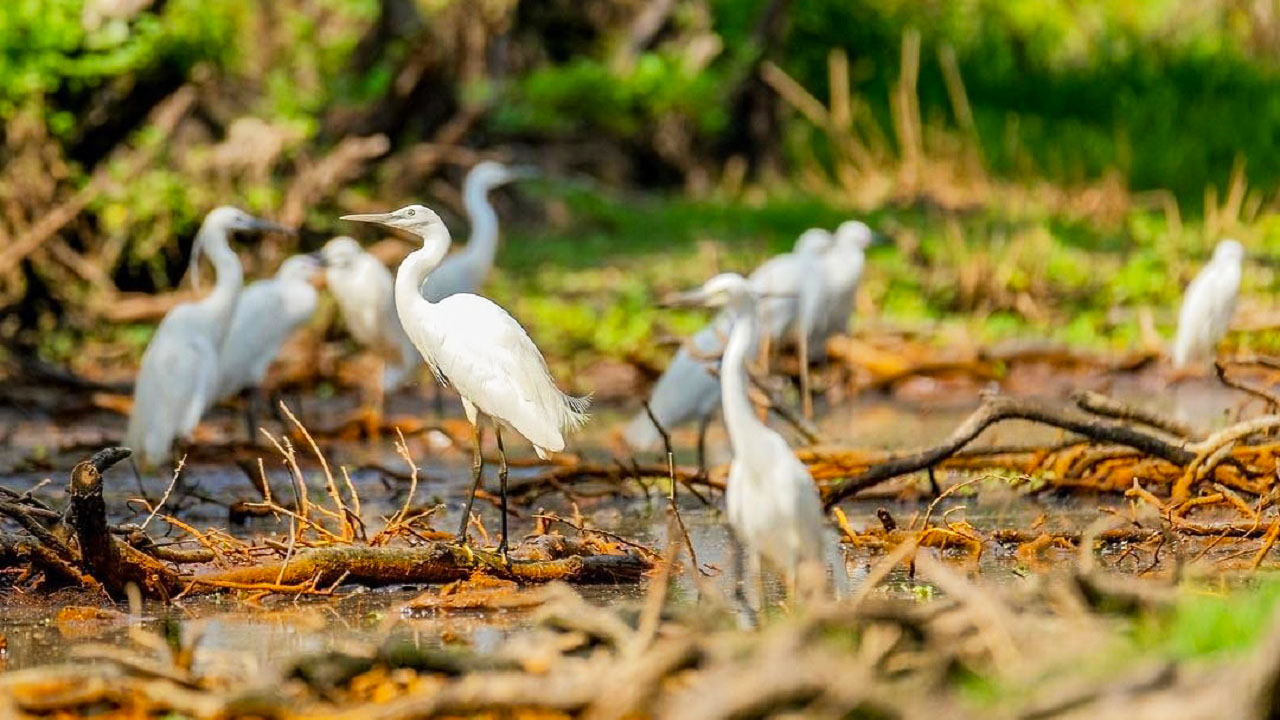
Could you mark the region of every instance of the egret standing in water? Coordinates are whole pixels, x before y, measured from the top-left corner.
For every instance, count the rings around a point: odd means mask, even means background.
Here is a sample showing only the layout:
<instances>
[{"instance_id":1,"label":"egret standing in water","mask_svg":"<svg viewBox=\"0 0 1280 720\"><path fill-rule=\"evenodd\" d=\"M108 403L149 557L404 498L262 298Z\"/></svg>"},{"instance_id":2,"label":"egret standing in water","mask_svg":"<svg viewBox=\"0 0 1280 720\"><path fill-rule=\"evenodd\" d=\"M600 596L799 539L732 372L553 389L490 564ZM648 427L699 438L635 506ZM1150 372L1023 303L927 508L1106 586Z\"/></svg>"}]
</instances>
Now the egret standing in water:
<instances>
[{"instance_id":1,"label":"egret standing in water","mask_svg":"<svg viewBox=\"0 0 1280 720\"><path fill-rule=\"evenodd\" d=\"M207 253L215 266L216 282L213 291L201 300L177 305L165 315L144 353L135 386L133 403L124 443L133 450L138 463L145 468L168 460L174 439L189 436L217 396L219 377L219 349L230 324L243 283L243 271L239 259L228 243L232 231L288 231L280 226L251 216L235 207L219 207L207 215L195 238L189 264L194 283L198 283L198 264L201 253Z\"/></svg>"},{"instance_id":2,"label":"egret standing in water","mask_svg":"<svg viewBox=\"0 0 1280 720\"><path fill-rule=\"evenodd\" d=\"M366 251L353 238L342 236L331 239L321 250L327 287L336 299L346 327L358 343L373 350L385 363L380 377L374 379L374 413L379 420L382 413L385 393L394 391L411 379L418 366L419 356L397 316L393 291L394 283L392 274L380 260Z\"/></svg>"},{"instance_id":3,"label":"egret standing in water","mask_svg":"<svg viewBox=\"0 0 1280 720\"><path fill-rule=\"evenodd\" d=\"M798 238L793 252L775 256L754 271L748 281L758 298L758 310L764 331L766 360L771 346L792 345L799 357L802 410L805 418L812 418L812 405L809 380L809 358L824 311L829 302L829 289L823 277L824 256L833 244L832 235L824 230L815 228L806 231Z\"/></svg>"},{"instance_id":4,"label":"egret standing in water","mask_svg":"<svg viewBox=\"0 0 1280 720\"><path fill-rule=\"evenodd\" d=\"M314 255L295 255L285 260L274 277L249 284L240 295L229 329L222 343L219 358L219 380L218 399L224 399L249 390L246 412L248 437L252 442L255 429L255 405L260 399L262 384L268 369L285 341L314 315L319 295L314 284L322 269L321 261Z\"/></svg>"},{"instance_id":5,"label":"egret standing in water","mask_svg":"<svg viewBox=\"0 0 1280 720\"><path fill-rule=\"evenodd\" d=\"M807 568L821 568L824 516L812 476L795 455L784 438L757 418L748 395L748 362L757 341L758 323L757 297L750 283L739 275L727 273L712 278L699 289L674 297L669 304L694 305L724 309L732 325L720 366L720 384L723 416L733 455L730 465L725 493L728 518L738 540L745 545L757 572L761 557L785 574L791 588Z\"/></svg>"},{"instance_id":6,"label":"egret standing in water","mask_svg":"<svg viewBox=\"0 0 1280 720\"><path fill-rule=\"evenodd\" d=\"M834 312L828 308L833 295L826 285L831 263L843 261L841 257L827 257L835 244L830 232L811 228L798 238L793 252L771 258L753 273L749 282L757 294L764 297L759 304L766 338L776 346L794 337L797 347L807 354L826 340L815 336L821 325L830 321ZM668 430L695 419L699 421L699 454L701 465L705 432L719 400L719 384L706 365L720 356L731 324L726 314L721 314L679 349L651 392L649 406L655 418ZM641 411L632 418L624 432L624 440L632 449L653 449L662 437L646 412ZM807 391L807 370L801 377Z\"/></svg>"},{"instance_id":7,"label":"egret standing in water","mask_svg":"<svg viewBox=\"0 0 1280 720\"><path fill-rule=\"evenodd\" d=\"M1213 360L1218 343L1228 330L1235 309L1241 281L1244 250L1240 243L1230 238L1218 243L1210 261L1193 280L1187 288L1179 316L1178 328L1173 350L1173 361L1176 369Z\"/></svg>"},{"instance_id":8,"label":"egret standing in water","mask_svg":"<svg viewBox=\"0 0 1280 720\"><path fill-rule=\"evenodd\" d=\"M447 228L435 212L421 205L411 205L389 213L348 215L343 220L374 223L407 231L421 238L424 244L405 258L395 276L395 304L401 323L416 348L441 383L448 381L459 393L468 419L474 428L473 483L461 521L459 540L465 543L471 510L483 469L480 421L486 415L493 422L500 460L499 477L501 489L502 537L499 552L505 555L508 545L507 481L508 471L501 431L506 426L528 439L541 459L564 449L566 433L586 423L588 399L568 396L557 388L543 357L522 326L502 308L484 297L460 292L433 303L422 296L420 289L444 258L452 241Z\"/></svg>"}]
</instances>

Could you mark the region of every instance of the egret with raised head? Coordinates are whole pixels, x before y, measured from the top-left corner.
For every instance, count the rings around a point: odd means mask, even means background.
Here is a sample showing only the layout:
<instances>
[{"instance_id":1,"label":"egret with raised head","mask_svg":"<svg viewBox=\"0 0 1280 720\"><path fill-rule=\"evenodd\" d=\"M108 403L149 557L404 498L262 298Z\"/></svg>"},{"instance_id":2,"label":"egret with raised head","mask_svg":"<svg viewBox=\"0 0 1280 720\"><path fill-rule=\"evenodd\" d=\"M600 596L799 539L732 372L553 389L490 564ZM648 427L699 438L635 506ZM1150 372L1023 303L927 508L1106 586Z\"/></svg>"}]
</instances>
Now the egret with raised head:
<instances>
[{"instance_id":1,"label":"egret with raised head","mask_svg":"<svg viewBox=\"0 0 1280 720\"><path fill-rule=\"evenodd\" d=\"M457 293L479 293L495 262L499 238L498 216L488 197L489 191L515 180L534 176L536 171L527 167L509 167L495 161L483 161L474 166L466 176L463 188L464 205L471 224L471 233L465 248L447 256L429 276L421 288L423 296L432 303Z\"/></svg>"},{"instance_id":2,"label":"egret with raised head","mask_svg":"<svg viewBox=\"0 0 1280 720\"><path fill-rule=\"evenodd\" d=\"M196 285L200 255L207 254L215 266L216 280L213 291L201 300L177 305L166 314L144 352L134 390L133 402L124 443L131 448L138 463L146 468L168 460L175 439L188 437L217 397L219 377L219 350L230 324L243 284L243 271L239 258L229 245L229 234L234 231L289 231L279 225L256 218L236 208L226 206L210 211L195 236L188 270Z\"/></svg>"},{"instance_id":3,"label":"egret with raised head","mask_svg":"<svg viewBox=\"0 0 1280 720\"><path fill-rule=\"evenodd\" d=\"M723 308L732 326L721 360L719 377L723 416L732 452L725 494L728 519L739 542L743 543L757 571L762 558L783 573L793 589L807 567L821 569L824 517L815 484L806 467L796 457L784 438L758 419L748 395L748 362L756 344L759 324L757 295L749 282L735 273L716 275L700 288L669 299L668 304Z\"/></svg>"},{"instance_id":4,"label":"egret with raised head","mask_svg":"<svg viewBox=\"0 0 1280 720\"><path fill-rule=\"evenodd\" d=\"M411 205L388 213L347 215L341 219L379 224L409 232L422 239L422 247L410 253L399 266L395 280L395 305L401 322L413 344L441 383L449 382L460 394L466 415L473 426L473 483L461 520L459 540L465 543L470 514L483 471L480 422L486 416L493 422L500 460L499 479L501 490L502 538L498 551L505 555L508 545L507 481L508 471L501 429L510 428L528 440L542 459L565 448L565 434L586 422L588 400L567 395L556 386L543 356L522 326L505 310L485 297L461 292L434 302L423 297L419 289L445 257L451 243L450 232L435 212L421 205Z\"/></svg>"},{"instance_id":5,"label":"egret with raised head","mask_svg":"<svg viewBox=\"0 0 1280 720\"><path fill-rule=\"evenodd\" d=\"M829 294L823 282L812 281L825 276L826 254L833 244L830 232L811 228L800 235L793 251L771 258L756 270L749 281L756 293L764 297L759 304L766 336L775 348L793 337L797 346L807 352L814 342L812 335L819 320L827 317L823 307ZM654 417L667 431L692 420L699 421L699 461L701 465L706 429L719 401L719 384L708 366L719 358L729 333L729 318L723 313L681 346L653 388L648 403ZM624 432L624 439L632 449L653 449L662 437L648 414L642 410L631 419ZM807 386L807 371L801 383ZM803 341L798 333L804 330Z\"/></svg>"}]
</instances>

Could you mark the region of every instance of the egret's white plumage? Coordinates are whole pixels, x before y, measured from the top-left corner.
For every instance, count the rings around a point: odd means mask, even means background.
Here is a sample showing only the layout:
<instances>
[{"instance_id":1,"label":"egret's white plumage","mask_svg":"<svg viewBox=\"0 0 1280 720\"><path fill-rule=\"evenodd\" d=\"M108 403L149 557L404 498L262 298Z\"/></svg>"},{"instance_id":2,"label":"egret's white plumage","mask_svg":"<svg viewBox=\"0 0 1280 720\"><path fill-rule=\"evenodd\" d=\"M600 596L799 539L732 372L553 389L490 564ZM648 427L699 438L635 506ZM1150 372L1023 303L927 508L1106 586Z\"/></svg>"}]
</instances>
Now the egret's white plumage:
<instances>
[{"instance_id":1,"label":"egret's white plumage","mask_svg":"<svg viewBox=\"0 0 1280 720\"><path fill-rule=\"evenodd\" d=\"M850 220L837 227L831 243L824 256L823 267L825 283L828 289L824 305L820 308L821 317L816 324L816 345L821 350L829 336L848 331L849 320L854 310L856 292L865 266L865 252L876 237L870 227L860 221Z\"/></svg>"},{"instance_id":2,"label":"egret's white plumage","mask_svg":"<svg viewBox=\"0 0 1280 720\"><path fill-rule=\"evenodd\" d=\"M728 335L729 324L726 318L718 317L693 336L679 348L651 391L648 402L651 411L665 429L673 429L685 423L709 417L714 414L719 400L719 385L715 377L708 369L708 365L721 355ZM637 450L655 449L661 440L661 434L646 412L642 410L633 416L624 430L623 437L628 446Z\"/></svg>"},{"instance_id":3,"label":"egret's white plumage","mask_svg":"<svg viewBox=\"0 0 1280 720\"><path fill-rule=\"evenodd\" d=\"M378 353L386 362L381 383L382 391L393 391L410 380L419 363L419 356L401 325L395 306L393 276L386 266L377 258L364 250L352 237L340 236L330 240L321 251L325 267L325 282L337 302L346 327L356 341Z\"/></svg>"},{"instance_id":4,"label":"egret's white plumage","mask_svg":"<svg viewBox=\"0 0 1280 720\"><path fill-rule=\"evenodd\" d=\"M435 303L423 297L419 289L447 254L451 241L447 228L435 212L421 205L411 205L388 214L346 215L343 219L378 223L410 232L423 239L423 246L408 255L397 270L395 281L395 304L401 322L416 349L442 382L447 381L459 392L468 418L478 431L481 415L490 417L499 433L499 449L505 459L499 428L510 427L531 442L540 458L565 448L565 434L586 422L587 399L568 396L556 386L543 356L520 324L508 312L488 299L468 293L453 294ZM502 549L506 549L505 461L500 476L503 482L504 526ZM476 482L478 486L480 469L477 463ZM463 536L467 519L463 516Z\"/></svg>"},{"instance_id":5,"label":"egret's white plumage","mask_svg":"<svg viewBox=\"0 0 1280 720\"><path fill-rule=\"evenodd\" d=\"M473 167L464 181L463 195L464 205L471 223L471 234L465 248L446 257L422 285L421 292L429 301L436 302L454 294L479 292L494 264L499 240L498 216L488 198L489 191L518 178L530 176L530 171L520 168L509 168L498 162L484 161Z\"/></svg>"},{"instance_id":6,"label":"egret's white plumage","mask_svg":"<svg viewBox=\"0 0 1280 720\"><path fill-rule=\"evenodd\" d=\"M274 225L257 219L234 207L219 207L207 215L194 241L190 263L192 273L197 272L200 254L207 253L214 265L217 277L213 292L199 301L177 305L162 320L144 353L135 386L133 404L124 441L144 468L167 461L175 438L189 436L217 395L219 348L228 329L243 283L243 272L239 259L229 245L229 233L235 230L279 229Z\"/></svg>"},{"instance_id":7,"label":"egret's white plumage","mask_svg":"<svg viewBox=\"0 0 1280 720\"><path fill-rule=\"evenodd\" d=\"M756 296L748 280L730 272L712 278L701 289L685 295L685 301L725 309L733 325L720 364L722 411L733 455L726 488L727 517L737 536L753 556L762 557L792 578L802 563L821 563L822 554L823 512L814 481L806 468L795 456L785 439L758 419L748 395L748 362L756 342L758 318Z\"/></svg>"},{"instance_id":8,"label":"egret's white plumage","mask_svg":"<svg viewBox=\"0 0 1280 720\"><path fill-rule=\"evenodd\" d=\"M229 329L222 343L219 355L219 379L218 398L222 399L261 385L270 366L285 341L315 313L318 293L312 281L321 270L321 263L312 255L295 255L285 260L274 277L249 284L240 294Z\"/></svg>"},{"instance_id":9,"label":"egret's white plumage","mask_svg":"<svg viewBox=\"0 0 1280 720\"><path fill-rule=\"evenodd\" d=\"M1240 243L1230 238L1219 242L1210 261L1191 282L1186 291L1179 316L1178 328L1173 350L1173 360L1175 367L1181 368L1211 360L1215 354L1217 345L1228 329L1235 310L1241 280L1244 251Z\"/></svg>"},{"instance_id":10,"label":"egret's white plumage","mask_svg":"<svg viewBox=\"0 0 1280 720\"><path fill-rule=\"evenodd\" d=\"M757 305L763 336L773 349L790 344L800 346L799 338L804 334L810 355L826 339L817 337L818 326L827 316L824 310L830 294L825 281L815 282L816 278L826 278L827 255L834 245L830 232L812 228L799 236L793 251L770 258L753 272L748 282L760 300ZM720 356L727 338L730 323L727 315L721 314L680 348L652 390L649 401L650 408L663 428L670 430L686 422L705 418L714 413L719 397L719 384L707 366ZM648 415L643 409L629 421L623 436L629 447L640 450L655 448L662 437Z\"/></svg>"}]
</instances>

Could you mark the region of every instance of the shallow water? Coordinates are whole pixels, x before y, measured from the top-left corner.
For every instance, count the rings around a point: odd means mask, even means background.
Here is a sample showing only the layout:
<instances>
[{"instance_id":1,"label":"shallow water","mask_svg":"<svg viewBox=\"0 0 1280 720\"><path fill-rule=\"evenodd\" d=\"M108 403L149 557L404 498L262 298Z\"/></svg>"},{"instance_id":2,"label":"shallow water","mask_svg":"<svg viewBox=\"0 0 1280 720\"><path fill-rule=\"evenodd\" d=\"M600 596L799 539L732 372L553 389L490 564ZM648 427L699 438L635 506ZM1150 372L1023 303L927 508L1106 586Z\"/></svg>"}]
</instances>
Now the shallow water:
<instances>
[{"instance_id":1,"label":"shallow water","mask_svg":"<svg viewBox=\"0 0 1280 720\"><path fill-rule=\"evenodd\" d=\"M422 643L464 641L487 647L509 629L527 624L529 611L432 612L409 617L400 609L423 588L345 589L334 598L293 600L268 599L262 608L247 608L231 597L185 600L172 607L148 604L137 617L97 622L58 622L57 611L66 599L0 595L0 633L9 641L5 664L9 670L66 659L73 645L84 642L128 644L132 625L154 631L171 624L199 648L196 661L264 681L285 669L291 658L319 651L382 643L389 636L402 635ZM0 422L8 423L8 437L0 452L1 484L16 490L36 488L36 495L58 508L64 504L66 471L76 461L122 434L123 418L106 412L90 412L69 418L0 407ZM976 396L943 396L910 402L875 396L858 398L820 416L818 427L830 441L865 448L898 449L923 447L943 439L977 404ZM945 500L934 512L984 528L1026 526L1043 514L1060 526L1082 527L1099 516L1099 504L1114 504L1115 499L1051 500L1009 491L993 491ZM405 501L407 483L393 475L408 471L387 438L378 443L325 441L329 462L349 468L368 520L389 515ZM453 529L469 478L469 449L455 446L444 433L429 431L408 438L410 452L422 468L417 505L446 504L433 523L438 528ZM1107 391L1120 398L1183 416L1202 428L1223 424L1240 405L1239 395L1215 383L1194 381L1171 388L1154 379L1139 376L1108 384ZM255 499L243 471L228 462L196 460L184 472L182 496L167 508L195 526L227 526L226 502L236 499ZM657 549L667 546L667 501L656 490L649 496L581 498L578 508L591 526L613 531ZM684 490L680 505L698 563L710 585L727 597L732 587L731 548L714 495L708 506ZM842 593L854 592L879 555L839 546L835 529L828 529L828 563L834 588ZM618 453L614 433L625 414L608 408L598 411L591 426L575 446L585 457L605 462ZM925 507L919 500L859 501L843 504L855 528L879 523L874 511L883 506L903 525ZM977 442L1002 445L1052 441L1057 432L1010 422L987 431ZM119 519L141 519L125 514L126 500L139 494L136 479L127 467L118 467L107 475L107 504ZM568 516L576 509L562 494L547 494L513 520L513 535L527 531L531 512L546 511ZM586 597L601 604L639 603L647 589L641 586L584 588ZM1010 577L1022 571L1012 553L997 549L983 554L979 568L990 577ZM308 401L306 421L315 428L334 425L351 403ZM201 430L222 441L242 432L237 415L224 410ZM699 587L690 571L675 577L669 594L677 606L695 603ZM245 536L282 536L288 529L275 520L258 519L232 531ZM708 436L708 459L714 465L729 459L723 429L716 423ZM390 413L430 416L428 403L411 395L395 399ZM260 452L277 493L288 492L288 476L270 451ZM675 432L679 463L693 463L695 431L686 427ZM313 461L306 459L308 481L318 500L323 496L322 481ZM885 592L911 595L914 582L894 575ZM148 496L159 497L169 479L156 475L144 480ZM477 506L489 527L497 527L495 507L479 501ZM528 454L522 444L508 443L514 458ZM533 470L512 468L513 481ZM662 462L656 455L640 461Z\"/></svg>"}]
</instances>

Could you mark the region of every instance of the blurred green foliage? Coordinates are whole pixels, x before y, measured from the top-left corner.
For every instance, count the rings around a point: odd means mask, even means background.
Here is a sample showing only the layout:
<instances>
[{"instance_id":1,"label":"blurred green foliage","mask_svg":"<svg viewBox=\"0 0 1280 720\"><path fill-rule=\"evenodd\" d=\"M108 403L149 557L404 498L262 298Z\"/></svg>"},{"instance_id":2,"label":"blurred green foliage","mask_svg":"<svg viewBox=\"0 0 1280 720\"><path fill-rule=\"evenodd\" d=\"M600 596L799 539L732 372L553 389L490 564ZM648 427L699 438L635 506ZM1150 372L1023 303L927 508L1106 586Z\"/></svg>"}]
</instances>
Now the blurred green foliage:
<instances>
[{"instance_id":1,"label":"blurred green foliage","mask_svg":"<svg viewBox=\"0 0 1280 720\"><path fill-rule=\"evenodd\" d=\"M1251 180L1272 191L1280 178L1280 56L1267 38L1276 38L1275 19L1248 17L1244 6L1227 2L1196 3L1168 0L1135 3L1100 0L970 0L963 2L797 0L792 6L792 26L782 65L819 96L825 97L828 48L844 47L852 60L856 85L878 114L887 119L889 88L898 75L900 42L905 28L917 28L924 38L919 89L924 117L950 116L950 106L936 51L944 44L955 48L988 163L1002 173L1044 176L1061 182L1078 182L1117 167L1135 189L1168 188L1194 207L1209 183L1224 186L1236 156L1246 158Z\"/></svg>"},{"instance_id":2,"label":"blurred green foliage","mask_svg":"<svg viewBox=\"0 0 1280 720\"><path fill-rule=\"evenodd\" d=\"M950 215L915 206L882 207L867 219L901 235L900 249L874 252L864 291L882 316L908 323L969 324L985 341L1026 334L1105 347L1130 347L1140 338L1137 310L1147 306L1167 333L1181 291L1213 244L1195 215L1207 184L1223 188L1234 160L1245 158L1250 187L1271 194L1280 182L1280 83L1275 21L1248 14L1246 4L1177 0L1122 4L1095 0L968 0L952 3L899 0L793 0L776 46L762 49L761 16L769 0L681 1L654 40L628 55L629 23L583 20L590 32L542 37L514 28L506 41L527 44L508 68L455 91L490 105L475 134L486 146L582 140L610 143L650 164L664 128L682 127L690 153L705 154L712 186L697 197L579 185L544 185L539 200L563 206L566 220L509 229L493 293L533 324L558 356L589 348L619 356L662 357L654 339L696 328L701 315L655 311L651 303L660 292L694 284L718 269L748 270L766 254L783 250L808 226L832 226L852 213L832 194L821 200L799 189L806 162L822 157L821 138L796 114L784 112L783 147L791 150L794 174L742 193L715 190L718 143L735 130L733 96L763 51L823 102L827 100L828 56L833 47L847 51L855 97L890 138L889 91L898 77L903 34L914 27L923 34L919 99L926 126L955 126L937 52L954 47L974 111L985 166L1003 178L1073 184L1117 168L1131 188L1172 188L1185 211L1181 229L1160 212L1131 207L1120 225L1050 211L985 207ZM108 270L121 289L149 291L174 287L184 266L179 238L189 238L205 209L229 200L268 214L281 204L302 155L311 163L336 139L321 132L330 117L367 109L394 88L403 62L420 49L397 37L367 63L355 57L384 4L376 0L288 0L268 5L247 0L168 0L127 19L87 18L85 0L13 0L0 5L0 120L35 114L64 147L75 144L98 103L116 101L159 71L197 78L227 103L171 156L113 185L89 207L95 242L123 246L121 266ZM210 161L228 121L251 116L289 137L277 162L262 176L228 177ZM1244 229L1254 257L1280 252L1280 221L1263 215ZM360 196L390 199L420 194L423 188L388 185L395 173L373 173L349 189ZM462 17L456 0L414 0L428 23ZM1267 263L1246 273L1245 294L1271 293L1275 275ZM1280 341L1266 334L1236 339L1259 348ZM679 173L648 173L649 181L678 183ZM392 154L424 138L397 137ZM87 174L69 157L73 185ZM143 132L129 139L135 145L155 141ZM317 207L308 216L327 218L332 207ZM678 146L664 161L682 160Z\"/></svg>"},{"instance_id":3,"label":"blurred green foliage","mask_svg":"<svg viewBox=\"0 0 1280 720\"><path fill-rule=\"evenodd\" d=\"M197 0L169 0L161 14L142 13L130 22L106 17L96 21L86 15L84 0L11 0L0 6L0 78L0 119L8 119L21 107L33 102L47 103L47 126L59 137L77 132L76 99L105 84L138 73L153 73L162 70L184 74L199 61L230 66L239 50L241 22L253 4L247 0L224 0L213 4Z\"/></svg>"},{"instance_id":4,"label":"blurred green foliage","mask_svg":"<svg viewBox=\"0 0 1280 720\"><path fill-rule=\"evenodd\" d=\"M924 117L944 120L952 112L935 52L945 44L956 50L989 167L1003 173L1078 182L1118 167L1134 188L1170 188L1185 202L1198 204L1207 183L1223 185L1237 155L1247 160L1252 182L1272 190L1280 176L1280 62L1268 38L1280 37L1275 20L1253 15L1237 3L1159 0L1143 3L1054 0L973 0L951 3L899 0L797 0L791 4L781 46L771 51L778 63L821 99L827 95L827 55L832 48L844 48L852 59L855 91L888 128L888 92L899 72L900 44L906 28L920 29L924 39L919 90ZM258 109L272 121L287 119L313 126L320 111L332 105L367 103L390 87L403 47L357 73L350 64L358 39L378 14L378 0L319 0L280 4L269 16L251 0L172 0L130 19L85 20L85 0L12 0L0 6L0 118L32 102L46 103L49 127L59 136L75 133L83 93L113 81L163 70L183 73L203 62L225 73L249 75L262 91ZM668 30L630 62L616 63L616 47L625 41L625 24L582 46L566 61L537 63L501 81L490 125L499 134L589 132L624 140L651 131L658 118L683 117L698 137L714 141L728 129L730 94L760 51L756 29L767 0L715 0L703 6L677 6ZM269 58L260 40L264 18L275 32ZM450 3L424 2L418 7L429 16Z\"/></svg>"}]
</instances>

